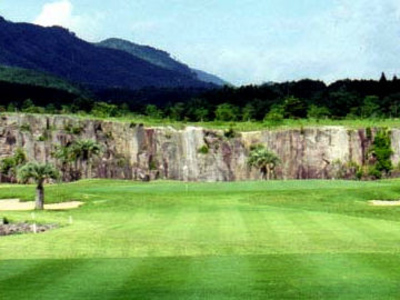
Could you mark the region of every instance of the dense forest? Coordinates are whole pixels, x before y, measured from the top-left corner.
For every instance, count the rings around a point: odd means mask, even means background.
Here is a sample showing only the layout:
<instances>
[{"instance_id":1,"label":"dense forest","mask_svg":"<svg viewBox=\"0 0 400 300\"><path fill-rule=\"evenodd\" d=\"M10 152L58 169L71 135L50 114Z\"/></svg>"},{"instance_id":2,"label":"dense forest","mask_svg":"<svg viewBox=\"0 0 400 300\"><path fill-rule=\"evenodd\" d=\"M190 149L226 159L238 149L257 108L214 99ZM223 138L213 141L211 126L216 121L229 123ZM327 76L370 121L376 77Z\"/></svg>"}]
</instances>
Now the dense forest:
<instances>
[{"instance_id":1,"label":"dense forest","mask_svg":"<svg viewBox=\"0 0 400 300\"><path fill-rule=\"evenodd\" d=\"M112 89L90 92L77 88L71 89L57 81L46 86L40 83L4 80L0 76L0 111L17 111L41 113L88 113L101 117L116 117L131 113L146 115L157 119L166 118L179 121L234 121L263 120L278 121L284 119L300 119L304 118L325 119L396 118L400 116L400 80L395 77L388 79L383 73L380 80L340 80L328 85L321 81L307 79L293 82L271 83L238 87L228 86L213 89L191 88L148 88L133 90Z\"/></svg>"}]
</instances>

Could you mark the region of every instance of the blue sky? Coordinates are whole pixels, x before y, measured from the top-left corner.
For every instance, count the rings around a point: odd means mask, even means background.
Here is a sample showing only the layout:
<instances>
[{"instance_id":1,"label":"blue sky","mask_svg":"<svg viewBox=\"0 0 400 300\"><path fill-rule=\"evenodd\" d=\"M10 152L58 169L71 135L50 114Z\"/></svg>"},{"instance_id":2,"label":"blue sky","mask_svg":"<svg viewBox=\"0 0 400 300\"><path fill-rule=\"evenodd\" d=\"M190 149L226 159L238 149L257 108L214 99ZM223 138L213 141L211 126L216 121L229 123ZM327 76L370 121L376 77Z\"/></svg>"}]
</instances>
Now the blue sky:
<instances>
[{"instance_id":1,"label":"blue sky","mask_svg":"<svg viewBox=\"0 0 400 300\"><path fill-rule=\"evenodd\" d=\"M400 0L200 0L114 0L110 1L92 0L0 0L0 14L7 19L14 21L34 22L43 25L57 24L69 28L79 36L90 41L97 41L110 37L119 37L135 42L149 45L168 51L176 58L192 66L215 74L235 84L259 83L273 81L297 80L303 78L321 79L329 82L342 78L379 78L381 72L385 71L389 77L395 74L400 75Z\"/></svg>"}]
</instances>

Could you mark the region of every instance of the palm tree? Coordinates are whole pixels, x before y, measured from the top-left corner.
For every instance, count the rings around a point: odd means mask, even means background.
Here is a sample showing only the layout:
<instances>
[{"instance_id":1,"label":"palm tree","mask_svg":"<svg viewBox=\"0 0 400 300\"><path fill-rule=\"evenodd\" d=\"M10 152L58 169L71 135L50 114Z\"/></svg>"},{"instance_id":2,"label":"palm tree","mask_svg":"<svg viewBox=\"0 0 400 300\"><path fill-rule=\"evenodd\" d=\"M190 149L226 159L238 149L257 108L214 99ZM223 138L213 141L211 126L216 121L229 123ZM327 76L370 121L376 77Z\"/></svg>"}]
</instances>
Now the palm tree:
<instances>
[{"instance_id":1,"label":"palm tree","mask_svg":"<svg viewBox=\"0 0 400 300\"><path fill-rule=\"evenodd\" d=\"M46 163L30 162L18 169L18 173L17 174L18 180L25 183L32 179L37 185L36 190L36 194L35 209L43 210L44 206L44 183L46 179L59 179L59 172L52 164Z\"/></svg>"},{"instance_id":2,"label":"palm tree","mask_svg":"<svg viewBox=\"0 0 400 300\"><path fill-rule=\"evenodd\" d=\"M56 146L54 151L50 154L59 162L60 166L60 170L63 176L63 180L65 180L69 171L71 177L74 178L72 171L70 167L70 163L74 161L71 154L70 148L66 146Z\"/></svg>"},{"instance_id":3,"label":"palm tree","mask_svg":"<svg viewBox=\"0 0 400 300\"><path fill-rule=\"evenodd\" d=\"M277 155L271 151L267 149L262 145L257 146L253 147L250 153L248 160L248 165L251 167L255 167L259 169L263 180L264 179L270 180L271 174L274 170L275 166L281 162L281 161Z\"/></svg>"},{"instance_id":4,"label":"palm tree","mask_svg":"<svg viewBox=\"0 0 400 300\"><path fill-rule=\"evenodd\" d=\"M89 140L79 140L75 142L72 146L71 150L72 156L76 161L79 160L87 162L87 178L91 178L92 176L92 160L94 156L99 156L102 151L102 149L100 145L96 142L88 139Z\"/></svg>"}]
</instances>

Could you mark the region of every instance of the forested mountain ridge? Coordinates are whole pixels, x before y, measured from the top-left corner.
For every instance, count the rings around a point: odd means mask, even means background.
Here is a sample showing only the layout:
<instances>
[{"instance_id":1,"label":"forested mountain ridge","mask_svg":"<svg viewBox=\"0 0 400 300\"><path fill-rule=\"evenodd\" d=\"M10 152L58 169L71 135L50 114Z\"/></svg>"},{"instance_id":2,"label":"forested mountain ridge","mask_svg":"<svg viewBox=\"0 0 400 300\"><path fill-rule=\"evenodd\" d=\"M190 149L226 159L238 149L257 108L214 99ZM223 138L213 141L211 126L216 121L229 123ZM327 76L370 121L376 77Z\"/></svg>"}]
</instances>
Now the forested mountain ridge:
<instances>
[{"instance_id":1,"label":"forested mountain ridge","mask_svg":"<svg viewBox=\"0 0 400 300\"><path fill-rule=\"evenodd\" d=\"M19 84L23 84L41 87L54 88L67 91L75 94L83 93L82 89L61 78L37 71L15 67L0 66L0 81L14 83Z\"/></svg>"},{"instance_id":2,"label":"forested mountain ridge","mask_svg":"<svg viewBox=\"0 0 400 300\"><path fill-rule=\"evenodd\" d=\"M0 65L16 67L48 73L75 83L83 84L97 90L105 88L115 88L136 89L146 87L211 87L212 85L198 80L195 75L175 71L160 67L147 61L134 56L124 51L97 46L76 37L75 34L63 28L55 26L51 27L43 27L27 23L13 23L0 18Z\"/></svg>"},{"instance_id":3,"label":"forested mountain ridge","mask_svg":"<svg viewBox=\"0 0 400 300\"><path fill-rule=\"evenodd\" d=\"M168 52L154 48L149 46L141 45L134 43L122 39L112 38L100 42L95 45L99 45L97 46L108 48L120 50L130 53L134 56L149 62L160 67L170 70L174 71L179 72L188 76L193 77L204 82L212 83L221 86L229 83L216 76L203 71L191 68L187 65L171 57L171 56Z\"/></svg>"},{"instance_id":4,"label":"forested mountain ridge","mask_svg":"<svg viewBox=\"0 0 400 300\"><path fill-rule=\"evenodd\" d=\"M149 62L162 68L179 72L185 74L189 76L195 76L191 70L188 66L173 59L169 53L162 50L156 49L152 47L148 46L141 45L127 41L122 39L115 38L110 38L95 44L100 47L107 48L124 51L132 55L141 59Z\"/></svg>"}]
</instances>

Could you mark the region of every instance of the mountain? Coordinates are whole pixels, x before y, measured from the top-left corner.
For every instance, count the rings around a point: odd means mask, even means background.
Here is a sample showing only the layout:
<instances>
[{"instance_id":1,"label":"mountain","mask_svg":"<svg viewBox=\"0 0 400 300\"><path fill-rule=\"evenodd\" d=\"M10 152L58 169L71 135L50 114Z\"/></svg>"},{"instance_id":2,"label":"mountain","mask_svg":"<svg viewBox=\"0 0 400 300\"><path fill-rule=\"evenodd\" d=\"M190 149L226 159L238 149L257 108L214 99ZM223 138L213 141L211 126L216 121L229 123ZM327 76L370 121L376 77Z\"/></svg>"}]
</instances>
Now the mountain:
<instances>
[{"instance_id":1,"label":"mountain","mask_svg":"<svg viewBox=\"0 0 400 300\"><path fill-rule=\"evenodd\" d=\"M101 47L78 38L75 34L66 29L57 26L49 27L43 27L27 23L12 23L0 17L0 65L21 68L43 72L65 79L73 83L83 84L95 90L110 88L139 89L145 87L197 87L206 88L215 86L199 80L196 75L192 73L179 71L173 68L162 67L121 50Z\"/></svg>"},{"instance_id":2,"label":"mountain","mask_svg":"<svg viewBox=\"0 0 400 300\"><path fill-rule=\"evenodd\" d=\"M111 38L96 44L101 47L113 49L120 50L124 51L136 57L151 63L162 68L179 72L193 77L195 75L190 68L186 65L171 58L170 54L162 50L157 49L149 46L145 46L137 44L121 39Z\"/></svg>"},{"instance_id":3,"label":"mountain","mask_svg":"<svg viewBox=\"0 0 400 300\"><path fill-rule=\"evenodd\" d=\"M35 86L35 87L52 88L57 89L76 94L81 94L85 92L79 87L73 85L67 81L57 77L44 73L33 70L25 69L21 68L4 66L0 66L0 81L5 82L17 84Z\"/></svg>"},{"instance_id":4,"label":"mountain","mask_svg":"<svg viewBox=\"0 0 400 300\"><path fill-rule=\"evenodd\" d=\"M220 86L231 85L230 83L220 78L215 75L202 71L203 70L192 69L192 71L196 73L198 79L204 82L206 82L214 84Z\"/></svg>"},{"instance_id":5,"label":"mountain","mask_svg":"<svg viewBox=\"0 0 400 300\"><path fill-rule=\"evenodd\" d=\"M138 58L142 59L155 65L163 68L181 73L195 78L199 80L207 83L211 83L216 85L221 86L228 84L227 82L214 75L205 72L197 69L192 69L187 65L178 61L172 57L168 52L154 48L149 46L141 45L134 43L121 39L111 38L96 44L98 46L106 48L119 50L124 51Z\"/></svg>"}]
</instances>

